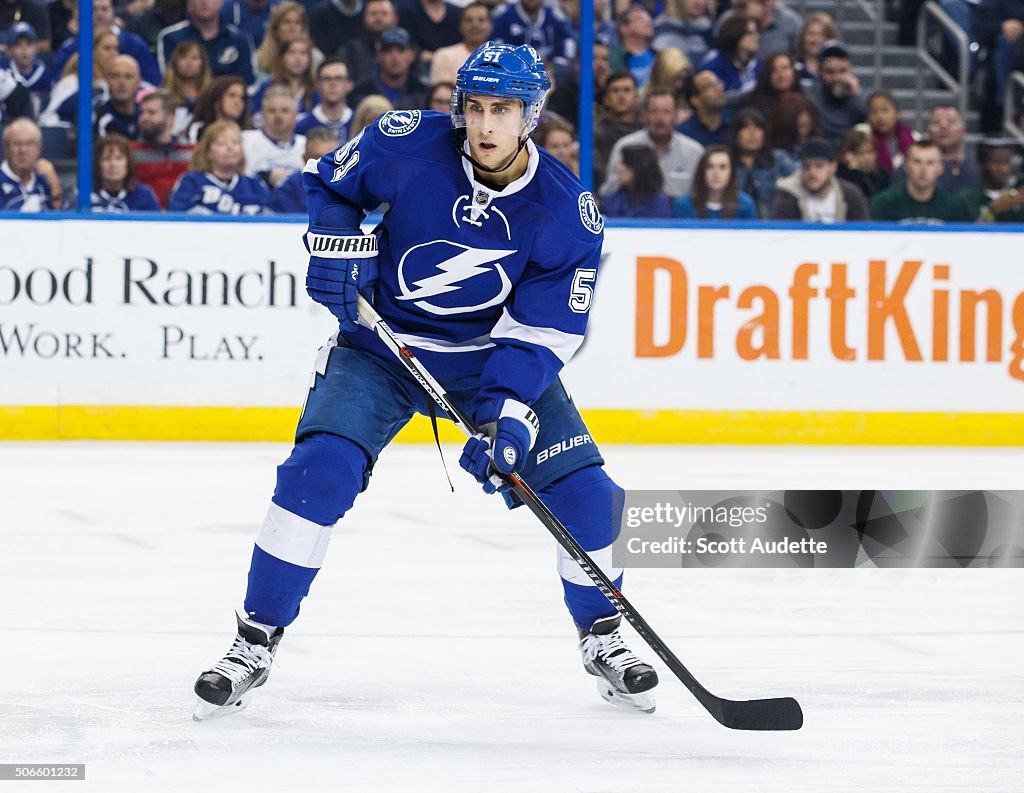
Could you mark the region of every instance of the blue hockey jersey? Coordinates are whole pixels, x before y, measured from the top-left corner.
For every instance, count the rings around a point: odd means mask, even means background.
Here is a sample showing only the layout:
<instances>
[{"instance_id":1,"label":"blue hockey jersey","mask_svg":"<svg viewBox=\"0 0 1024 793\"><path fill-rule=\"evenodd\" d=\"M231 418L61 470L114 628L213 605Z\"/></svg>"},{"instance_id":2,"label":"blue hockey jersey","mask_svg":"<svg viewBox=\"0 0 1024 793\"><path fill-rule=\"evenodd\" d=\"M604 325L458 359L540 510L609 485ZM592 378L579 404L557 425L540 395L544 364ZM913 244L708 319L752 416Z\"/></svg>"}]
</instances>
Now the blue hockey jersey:
<instances>
[{"instance_id":1,"label":"blue hockey jersey","mask_svg":"<svg viewBox=\"0 0 1024 793\"><path fill-rule=\"evenodd\" d=\"M188 171L181 176L172 191L168 201L168 211L186 212L201 214L255 215L265 212L270 200L269 191L258 178L237 175L227 182L222 181L211 173Z\"/></svg>"},{"instance_id":2,"label":"blue hockey jersey","mask_svg":"<svg viewBox=\"0 0 1024 793\"><path fill-rule=\"evenodd\" d=\"M161 211L160 206L152 189L147 184L134 184L129 190L123 190L115 194L111 194L104 190L95 191L91 192L91 207L94 212L124 213L142 211Z\"/></svg>"},{"instance_id":3,"label":"blue hockey jersey","mask_svg":"<svg viewBox=\"0 0 1024 793\"><path fill-rule=\"evenodd\" d=\"M52 195L50 185L44 177L36 173L28 185L24 185L10 168L5 160L0 166L0 210L5 210L25 212L40 212L49 210Z\"/></svg>"},{"instance_id":4,"label":"blue hockey jersey","mask_svg":"<svg viewBox=\"0 0 1024 793\"><path fill-rule=\"evenodd\" d=\"M380 232L378 278L373 295L375 307L441 381L470 374L480 374L479 400L513 398L528 404L540 395L583 342L603 242L603 221L593 198L565 166L529 141L529 167L524 175L500 191L477 182L471 165L458 153L449 115L415 110L388 112L338 151L307 164L304 174L311 225L341 230L357 228L365 212L389 204ZM371 331L362 327L346 336L350 343L390 359L391 355Z\"/></svg>"}]
</instances>

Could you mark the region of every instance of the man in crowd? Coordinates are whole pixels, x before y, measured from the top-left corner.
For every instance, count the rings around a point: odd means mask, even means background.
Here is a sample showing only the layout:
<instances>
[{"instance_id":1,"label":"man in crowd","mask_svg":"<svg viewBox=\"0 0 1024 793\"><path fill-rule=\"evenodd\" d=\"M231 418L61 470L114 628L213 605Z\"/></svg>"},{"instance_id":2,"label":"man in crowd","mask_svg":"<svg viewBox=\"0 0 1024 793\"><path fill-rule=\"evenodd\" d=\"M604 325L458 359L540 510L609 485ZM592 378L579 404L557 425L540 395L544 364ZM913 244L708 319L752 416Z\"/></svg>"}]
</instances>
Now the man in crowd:
<instances>
[{"instance_id":1,"label":"man in crowd","mask_svg":"<svg viewBox=\"0 0 1024 793\"><path fill-rule=\"evenodd\" d=\"M494 17L494 39L500 43L531 46L545 63L552 62L564 65L571 65L576 53L576 43L572 29L568 21L555 15L550 8L545 7L544 0L521 0L506 6L504 10Z\"/></svg>"},{"instance_id":2,"label":"man in crowd","mask_svg":"<svg viewBox=\"0 0 1024 793\"><path fill-rule=\"evenodd\" d=\"M907 152L904 165L906 179L904 184L897 184L875 195L871 203L872 216L877 220L899 221L913 223L969 222L973 220L964 202L957 196L951 195L937 185L943 170L943 162L939 145L929 140L914 142Z\"/></svg>"},{"instance_id":3,"label":"man in crowd","mask_svg":"<svg viewBox=\"0 0 1024 793\"><path fill-rule=\"evenodd\" d=\"M378 45L377 56L378 69L373 76L359 82L352 91L352 104L356 105L366 96L373 94L385 95L395 109L415 109L424 107L425 93L424 87L412 68L416 58L409 33L399 26L382 32Z\"/></svg>"},{"instance_id":4,"label":"man in crowd","mask_svg":"<svg viewBox=\"0 0 1024 793\"><path fill-rule=\"evenodd\" d=\"M109 98L96 108L94 130L97 138L114 132L130 140L137 139L139 132L139 108L135 98L141 82L139 67L136 61L130 55L118 55L113 60L108 72Z\"/></svg>"},{"instance_id":5,"label":"man in crowd","mask_svg":"<svg viewBox=\"0 0 1024 793\"><path fill-rule=\"evenodd\" d=\"M778 181L771 208L771 218L778 220L801 220L809 222L826 224L866 220L870 218L866 199L857 186L836 177L837 163L834 147L824 138L812 138L802 145L798 152L801 165L797 172Z\"/></svg>"},{"instance_id":6,"label":"man in crowd","mask_svg":"<svg viewBox=\"0 0 1024 793\"><path fill-rule=\"evenodd\" d=\"M674 96L668 90L654 90L645 96L643 108L645 128L622 138L613 145L600 195L607 196L619 189L617 167L622 158L622 150L629 145L648 145L656 151L664 179L664 192L671 198L681 197L689 191L695 168L704 150L700 144L674 130L676 108Z\"/></svg>"},{"instance_id":7,"label":"man in crowd","mask_svg":"<svg viewBox=\"0 0 1024 793\"><path fill-rule=\"evenodd\" d=\"M366 0L363 10L362 21L365 33L352 39L342 46L338 56L349 66L349 77L356 83L372 77L377 65L376 54L380 36L385 30L398 26L398 14L392 0Z\"/></svg>"},{"instance_id":8,"label":"man in crowd","mask_svg":"<svg viewBox=\"0 0 1024 793\"><path fill-rule=\"evenodd\" d=\"M603 184L605 177L605 168L614 145L620 138L640 130L643 126L639 110L639 93L635 79L629 71L621 70L611 74L601 95L601 112L595 124L594 133L594 148L595 184Z\"/></svg>"},{"instance_id":9,"label":"man in crowd","mask_svg":"<svg viewBox=\"0 0 1024 793\"><path fill-rule=\"evenodd\" d=\"M820 80L806 92L814 107L825 138L836 146L851 128L865 120L865 103L859 82L853 71L849 52L840 42L833 40L824 45L820 54Z\"/></svg>"},{"instance_id":10,"label":"man in crowd","mask_svg":"<svg viewBox=\"0 0 1024 793\"><path fill-rule=\"evenodd\" d=\"M980 175L975 157L966 148L966 127L957 107L950 105L937 105L930 110L928 129L928 137L937 144L941 152L944 168L938 183L939 187L948 193L955 194L978 185L980 181Z\"/></svg>"},{"instance_id":11,"label":"man in crowd","mask_svg":"<svg viewBox=\"0 0 1024 793\"><path fill-rule=\"evenodd\" d=\"M726 97L723 84L716 74L708 70L698 71L686 85L685 90L687 100L694 112L691 117L677 127L677 131L696 141L705 147L726 142L727 124L725 115Z\"/></svg>"},{"instance_id":12,"label":"man in crowd","mask_svg":"<svg viewBox=\"0 0 1024 793\"><path fill-rule=\"evenodd\" d=\"M429 82L433 85L440 83L455 83L457 71L477 48L490 39L493 29L490 10L483 2L474 2L463 8L460 26L461 42L436 50L431 60Z\"/></svg>"},{"instance_id":13,"label":"man in crowd","mask_svg":"<svg viewBox=\"0 0 1024 793\"><path fill-rule=\"evenodd\" d=\"M617 23L617 28L620 44L609 51L609 63L614 70L625 69L632 73L640 90L646 87L654 63L655 53L651 46L654 35L653 21L647 10L639 6L631 6L620 14Z\"/></svg>"},{"instance_id":14,"label":"man in crowd","mask_svg":"<svg viewBox=\"0 0 1024 793\"><path fill-rule=\"evenodd\" d=\"M306 137L295 133L298 112L294 97L289 88L283 85L272 85L265 91L262 109L264 128L242 131L242 141L245 158L247 175L260 177L270 188L275 188L293 173L301 169L306 161L303 156L306 144Z\"/></svg>"},{"instance_id":15,"label":"man in crowd","mask_svg":"<svg viewBox=\"0 0 1024 793\"><path fill-rule=\"evenodd\" d=\"M0 54L0 69L4 69L31 93L36 96L48 94L54 81L52 71L39 56L38 37L33 27L26 22L18 22L8 32L7 58ZM36 115L39 108L35 106Z\"/></svg>"},{"instance_id":16,"label":"man in crowd","mask_svg":"<svg viewBox=\"0 0 1024 793\"><path fill-rule=\"evenodd\" d=\"M34 122L26 118L19 118L8 124L2 132L3 160L0 164L0 210L31 212L47 211L51 206L52 190L48 181L37 169L41 153L42 141L41 132Z\"/></svg>"},{"instance_id":17,"label":"man in crowd","mask_svg":"<svg viewBox=\"0 0 1024 793\"><path fill-rule=\"evenodd\" d=\"M347 97L353 86L346 63L338 58L331 58L324 61L317 69L317 89L320 95L320 103L298 120L295 130L297 134L308 136L309 132L318 127L328 128L334 136L336 147L348 141L353 111L347 103Z\"/></svg>"},{"instance_id":18,"label":"man in crowd","mask_svg":"<svg viewBox=\"0 0 1024 793\"><path fill-rule=\"evenodd\" d=\"M182 173L189 169L194 146L176 141L172 135L175 118L175 101L163 90L147 94L140 102L138 140L131 143L136 163L134 175L135 180L152 188L162 208L166 208L168 195Z\"/></svg>"},{"instance_id":19,"label":"man in crowd","mask_svg":"<svg viewBox=\"0 0 1024 793\"><path fill-rule=\"evenodd\" d=\"M166 70L169 59L175 48L184 41L197 41L202 43L207 52L212 72L215 76L234 75L242 77L249 86L255 82L257 70L255 59L255 48L249 36L221 20L220 14L224 0L187 0L187 19L160 32L157 44L157 53L161 71Z\"/></svg>"}]
</instances>

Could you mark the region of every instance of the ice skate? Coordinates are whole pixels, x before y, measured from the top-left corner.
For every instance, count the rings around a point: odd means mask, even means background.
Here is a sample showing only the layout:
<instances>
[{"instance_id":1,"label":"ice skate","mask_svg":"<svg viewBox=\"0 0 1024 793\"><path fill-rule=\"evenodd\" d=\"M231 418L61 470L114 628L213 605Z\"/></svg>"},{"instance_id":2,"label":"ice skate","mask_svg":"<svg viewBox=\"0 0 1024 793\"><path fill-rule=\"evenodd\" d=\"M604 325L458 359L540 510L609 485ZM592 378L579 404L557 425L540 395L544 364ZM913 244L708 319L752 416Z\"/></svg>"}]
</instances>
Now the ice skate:
<instances>
[{"instance_id":1,"label":"ice skate","mask_svg":"<svg viewBox=\"0 0 1024 793\"><path fill-rule=\"evenodd\" d=\"M655 704L651 691L658 683L657 672L630 651L619 631L621 616L617 614L595 621L590 630L580 630L580 648L586 672L599 678L598 689L603 699L615 705L648 713L654 713Z\"/></svg>"},{"instance_id":2,"label":"ice skate","mask_svg":"<svg viewBox=\"0 0 1024 793\"><path fill-rule=\"evenodd\" d=\"M254 690L265 683L283 632L283 628L277 628L271 636L264 627L250 621L240 613L236 612L238 632L230 648L222 659L200 675L193 688L199 699L192 717L198 722L246 709Z\"/></svg>"}]
</instances>

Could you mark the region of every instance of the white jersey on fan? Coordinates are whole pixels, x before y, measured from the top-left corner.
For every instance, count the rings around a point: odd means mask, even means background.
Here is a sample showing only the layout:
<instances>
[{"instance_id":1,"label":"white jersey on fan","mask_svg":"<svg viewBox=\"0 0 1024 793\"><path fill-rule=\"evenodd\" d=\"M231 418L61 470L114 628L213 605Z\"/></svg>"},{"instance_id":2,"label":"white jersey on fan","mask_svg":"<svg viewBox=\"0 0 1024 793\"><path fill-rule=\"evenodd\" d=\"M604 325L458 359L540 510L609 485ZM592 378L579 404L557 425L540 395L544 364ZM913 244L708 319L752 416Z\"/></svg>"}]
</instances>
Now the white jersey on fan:
<instances>
[{"instance_id":1,"label":"white jersey on fan","mask_svg":"<svg viewBox=\"0 0 1024 793\"><path fill-rule=\"evenodd\" d=\"M306 137L302 135L294 135L290 141L282 143L272 139L262 130L244 130L242 134L242 141L246 162L246 174L252 176L279 168L297 171L305 165L304 155L306 143Z\"/></svg>"}]
</instances>

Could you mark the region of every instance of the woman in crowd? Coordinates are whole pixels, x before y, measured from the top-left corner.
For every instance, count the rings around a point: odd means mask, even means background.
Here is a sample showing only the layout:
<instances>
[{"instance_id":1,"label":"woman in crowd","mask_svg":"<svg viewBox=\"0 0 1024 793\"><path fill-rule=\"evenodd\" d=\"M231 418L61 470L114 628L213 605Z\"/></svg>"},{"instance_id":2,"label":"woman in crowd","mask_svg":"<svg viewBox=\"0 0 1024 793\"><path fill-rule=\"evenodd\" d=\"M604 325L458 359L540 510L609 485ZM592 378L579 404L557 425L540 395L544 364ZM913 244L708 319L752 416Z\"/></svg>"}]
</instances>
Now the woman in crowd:
<instances>
[{"instance_id":1,"label":"woman in crowd","mask_svg":"<svg viewBox=\"0 0 1024 793\"><path fill-rule=\"evenodd\" d=\"M891 174L877 166L877 150L871 134L863 125L858 125L845 135L839 147L837 155L838 165L837 174L838 178L856 185L867 199L890 186Z\"/></svg>"},{"instance_id":2,"label":"woman in crowd","mask_svg":"<svg viewBox=\"0 0 1024 793\"><path fill-rule=\"evenodd\" d=\"M545 149L557 159L569 168L578 176L579 170L579 147L574 135L574 129L571 124L561 119L552 118L539 126L533 136L535 143Z\"/></svg>"},{"instance_id":3,"label":"woman in crowd","mask_svg":"<svg viewBox=\"0 0 1024 793\"><path fill-rule=\"evenodd\" d=\"M363 129L371 124L381 115L394 109L391 103L383 95L372 94L363 98L355 108L352 120L350 139L359 134Z\"/></svg>"},{"instance_id":4,"label":"woman in crowd","mask_svg":"<svg viewBox=\"0 0 1024 793\"><path fill-rule=\"evenodd\" d=\"M759 42L759 31L756 21L739 14L735 14L725 18L720 27L716 39L716 50L710 53L698 70L709 70L716 74L722 82L731 105L735 105L747 93L753 90L760 72L760 63L757 57Z\"/></svg>"},{"instance_id":5,"label":"woman in crowd","mask_svg":"<svg viewBox=\"0 0 1024 793\"><path fill-rule=\"evenodd\" d=\"M650 146L640 144L623 147L621 161L616 165L620 187L602 201L602 211L606 217L640 218L670 218L672 214L669 197L663 191L664 179L656 153Z\"/></svg>"},{"instance_id":6,"label":"woman in crowd","mask_svg":"<svg viewBox=\"0 0 1024 793\"><path fill-rule=\"evenodd\" d=\"M721 145L712 145L705 150L696 168L690 192L674 201L673 217L688 219L729 219L748 220L757 218L757 211L753 198L738 189L737 176L729 149Z\"/></svg>"},{"instance_id":7,"label":"woman in crowd","mask_svg":"<svg viewBox=\"0 0 1024 793\"><path fill-rule=\"evenodd\" d=\"M790 93L803 93L793 58L788 53L778 52L769 56L763 64L755 89L746 100L745 104L760 111L766 119L770 117L781 96Z\"/></svg>"},{"instance_id":8,"label":"woman in crowd","mask_svg":"<svg viewBox=\"0 0 1024 793\"><path fill-rule=\"evenodd\" d=\"M687 81L693 74L693 68L690 59L679 49L672 47L667 47L656 54L646 91L665 90L670 91L676 98L677 106L676 125L680 124L688 119L693 112L686 103L684 87Z\"/></svg>"},{"instance_id":9,"label":"woman in crowd","mask_svg":"<svg viewBox=\"0 0 1024 793\"><path fill-rule=\"evenodd\" d=\"M742 108L734 118L730 126L729 143L736 169L738 189L753 199L758 209L759 216L766 217L774 195L777 180L793 173L798 165L785 151L772 149L768 146L766 121L764 115L756 108Z\"/></svg>"},{"instance_id":10,"label":"woman in crowd","mask_svg":"<svg viewBox=\"0 0 1024 793\"><path fill-rule=\"evenodd\" d=\"M664 13L655 19L654 36L652 46L655 51L660 51L667 47L680 49L692 63L700 63L712 47L714 11L709 6L708 0L665 0Z\"/></svg>"},{"instance_id":11,"label":"woman in crowd","mask_svg":"<svg viewBox=\"0 0 1024 793\"><path fill-rule=\"evenodd\" d=\"M235 122L223 119L207 124L193 154L191 170L182 175L172 191L167 210L203 214L254 215L266 212L270 202L270 195L264 183L258 178L245 176L245 162L240 129Z\"/></svg>"},{"instance_id":12,"label":"woman in crowd","mask_svg":"<svg viewBox=\"0 0 1024 793\"><path fill-rule=\"evenodd\" d=\"M441 82L432 86L428 94L426 107L428 109L443 113L450 113L450 107L451 97L455 87L453 83Z\"/></svg>"},{"instance_id":13,"label":"woman in crowd","mask_svg":"<svg viewBox=\"0 0 1024 793\"><path fill-rule=\"evenodd\" d=\"M309 113L317 102L314 74L312 68L312 58L313 42L306 34L300 34L287 39L280 45L279 54L271 76L262 82L251 98L251 106L253 114L258 114L261 110L263 94L271 84L280 84L287 86L295 97L297 107L300 113Z\"/></svg>"},{"instance_id":14,"label":"woman in crowd","mask_svg":"<svg viewBox=\"0 0 1024 793\"><path fill-rule=\"evenodd\" d=\"M839 31L833 18L827 13L819 11L806 14L798 39L795 54L797 67L804 85L808 87L819 79L819 54L825 42L839 37Z\"/></svg>"},{"instance_id":15,"label":"woman in crowd","mask_svg":"<svg viewBox=\"0 0 1024 793\"><path fill-rule=\"evenodd\" d=\"M192 122L197 102L202 94L209 86L213 79L206 50L198 41L187 41L179 44L171 54L163 80L163 88L176 103L175 122L172 132L176 137L186 131Z\"/></svg>"},{"instance_id":16,"label":"woman in crowd","mask_svg":"<svg viewBox=\"0 0 1024 793\"><path fill-rule=\"evenodd\" d=\"M68 125L73 127L77 125L78 71L79 58L77 51L69 59L64 68L60 79L51 90L49 102L39 118L39 126L57 126ZM109 95L107 76L114 60L119 54L119 42L117 34L106 28L95 31L93 38L93 103L105 102Z\"/></svg>"},{"instance_id":17,"label":"woman in crowd","mask_svg":"<svg viewBox=\"0 0 1024 793\"><path fill-rule=\"evenodd\" d=\"M815 109L807 97L799 93L791 93L781 96L768 120L767 130L769 146L784 151L795 159L797 148L809 138L822 135L821 128L816 116Z\"/></svg>"},{"instance_id":18,"label":"woman in crowd","mask_svg":"<svg viewBox=\"0 0 1024 793\"><path fill-rule=\"evenodd\" d=\"M129 141L121 135L109 134L95 141L93 153L93 191L91 195L91 206L93 211L119 213L142 211L160 211L160 207L153 190L147 185L134 182L134 158Z\"/></svg>"},{"instance_id":19,"label":"woman in crowd","mask_svg":"<svg viewBox=\"0 0 1024 793\"><path fill-rule=\"evenodd\" d=\"M876 150L877 166L890 174L901 165L908 150L915 140L915 135L912 129L901 119L899 106L892 95L885 91L875 91L869 96L866 104L867 118Z\"/></svg>"},{"instance_id":20,"label":"woman in crowd","mask_svg":"<svg viewBox=\"0 0 1024 793\"><path fill-rule=\"evenodd\" d=\"M252 129L253 125L248 102L248 95L244 79L236 75L223 75L213 79L208 87L200 96L193 115L193 121L189 128L188 137L191 142L196 143L201 136L205 127L217 120L228 120L234 122L242 129Z\"/></svg>"},{"instance_id":21,"label":"woman in crowd","mask_svg":"<svg viewBox=\"0 0 1024 793\"><path fill-rule=\"evenodd\" d=\"M264 79L274 74L280 55L281 45L287 40L299 35L309 36L308 18L305 8L300 3L287 0L272 8L266 28L265 36L257 51L257 64L260 78ZM314 72L324 58L323 53L313 47L311 51L312 71Z\"/></svg>"}]
</instances>

